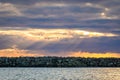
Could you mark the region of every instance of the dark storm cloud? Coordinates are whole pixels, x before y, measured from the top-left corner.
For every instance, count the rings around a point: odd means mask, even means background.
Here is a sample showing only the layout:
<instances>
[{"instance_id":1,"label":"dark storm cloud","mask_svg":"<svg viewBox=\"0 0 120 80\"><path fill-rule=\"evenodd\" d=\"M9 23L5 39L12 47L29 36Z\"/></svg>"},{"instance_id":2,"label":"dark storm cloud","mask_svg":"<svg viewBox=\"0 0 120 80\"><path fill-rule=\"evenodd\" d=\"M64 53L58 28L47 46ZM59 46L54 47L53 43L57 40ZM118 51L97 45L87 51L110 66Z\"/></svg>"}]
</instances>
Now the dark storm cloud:
<instances>
[{"instance_id":1,"label":"dark storm cloud","mask_svg":"<svg viewBox=\"0 0 120 80\"><path fill-rule=\"evenodd\" d=\"M118 52L119 54L120 50L119 49L120 45L120 41L119 43L120 39L120 38L114 38L116 37L111 38L107 38L103 37L104 38L95 38L84 40L79 46L79 48L83 51L96 52L103 52L101 53L108 52Z\"/></svg>"},{"instance_id":2,"label":"dark storm cloud","mask_svg":"<svg viewBox=\"0 0 120 80\"><path fill-rule=\"evenodd\" d=\"M39 28L71 28L69 29L76 28L86 30L92 31L105 32L117 33L118 34L120 33L120 29L119 25L120 20L116 19L117 20L111 20L105 19L93 20L79 21L72 18L61 18L63 19L59 18L61 19L55 18L33 18L17 17L6 17L8 18L1 17L0 21L0 25L1 25L0 27L3 27L3 26L6 27L10 26L11 27L21 27L25 28L23 27ZM6 23L7 21L7 25Z\"/></svg>"},{"instance_id":3,"label":"dark storm cloud","mask_svg":"<svg viewBox=\"0 0 120 80\"><path fill-rule=\"evenodd\" d=\"M80 28L82 27L84 29L89 28L94 30L94 27L98 26L102 26L100 27L103 28L107 26L114 26L114 28L118 27L119 25L119 11L118 9L119 5L118 5L119 1L117 0L110 0L112 1L106 0L107 1L102 0L98 1L99 0L68 0L59 0L61 1L55 0L25 0L27 1L21 0L0 0L1 4L1 6L4 8L2 9L1 7L0 15L0 24L2 27L5 26L22 27L22 26L31 27L36 28L34 27L41 28ZM109 10L110 7L110 11L108 12L104 11L106 10L104 9ZM102 16L99 14L103 13ZM117 18L118 21L116 22L115 22ZM106 18L111 18L110 20ZM109 24L106 22L110 22ZM61 2L63 3L58 3ZM28 4L30 5L25 5ZM114 7L117 6L118 6L118 7ZM112 3L113 1L113 5ZM115 17L115 21L114 19Z\"/></svg>"},{"instance_id":4,"label":"dark storm cloud","mask_svg":"<svg viewBox=\"0 0 120 80\"><path fill-rule=\"evenodd\" d=\"M27 39L20 36L17 36L13 35L15 36L11 35L0 35L0 50L3 49L13 48L15 46L20 49L23 49L28 46L32 44L33 42L31 40L27 40ZM24 46L24 44L25 44L25 45Z\"/></svg>"},{"instance_id":5,"label":"dark storm cloud","mask_svg":"<svg viewBox=\"0 0 120 80\"><path fill-rule=\"evenodd\" d=\"M0 0L0 2L2 2L7 3L5 2L16 4L32 4L38 2L61 2L72 3L85 2L100 2L105 0L98 0L100 1L96 0L73 0L75 1L71 0L67 1L69 0L58 0L60 1L56 0L24 0L26 1L22 0Z\"/></svg>"},{"instance_id":6,"label":"dark storm cloud","mask_svg":"<svg viewBox=\"0 0 120 80\"><path fill-rule=\"evenodd\" d=\"M62 53L66 52L64 53L71 52L80 52L78 51L87 52L91 52L100 53L111 52L120 53L119 46L120 48L120 38L114 38L116 37L108 38L105 37L101 38L93 38L77 39L68 40L70 39L64 39L58 42L48 43L47 45L41 46L41 41L40 43L38 42L26 48L29 50L37 50L35 51L40 50L42 50L48 53L55 53L57 54Z\"/></svg>"},{"instance_id":7,"label":"dark storm cloud","mask_svg":"<svg viewBox=\"0 0 120 80\"><path fill-rule=\"evenodd\" d=\"M19 4L24 4L24 5L28 4L32 4L40 0L0 0L0 2L6 3Z\"/></svg>"}]
</instances>

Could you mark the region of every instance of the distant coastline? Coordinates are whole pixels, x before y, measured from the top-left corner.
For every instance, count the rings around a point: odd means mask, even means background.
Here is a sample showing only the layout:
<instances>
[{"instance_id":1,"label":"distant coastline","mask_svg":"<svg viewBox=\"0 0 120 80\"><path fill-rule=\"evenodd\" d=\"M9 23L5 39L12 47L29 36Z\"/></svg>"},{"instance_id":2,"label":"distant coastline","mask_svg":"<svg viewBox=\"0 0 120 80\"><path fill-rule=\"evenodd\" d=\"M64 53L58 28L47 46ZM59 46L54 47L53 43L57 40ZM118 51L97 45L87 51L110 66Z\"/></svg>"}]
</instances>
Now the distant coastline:
<instances>
[{"instance_id":1,"label":"distant coastline","mask_svg":"<svg viewBox=\"0 0 120 80\"><path fill-rule=\"evenodd\" d=\"M80 67L120 67L120 58L91 58L75 57L54 57L47 56L43 57L0 57L0 67L50 67L48 68L52 67L50 68L55 67L77 67L75 68Z\"/></svg>"}]
</instances>

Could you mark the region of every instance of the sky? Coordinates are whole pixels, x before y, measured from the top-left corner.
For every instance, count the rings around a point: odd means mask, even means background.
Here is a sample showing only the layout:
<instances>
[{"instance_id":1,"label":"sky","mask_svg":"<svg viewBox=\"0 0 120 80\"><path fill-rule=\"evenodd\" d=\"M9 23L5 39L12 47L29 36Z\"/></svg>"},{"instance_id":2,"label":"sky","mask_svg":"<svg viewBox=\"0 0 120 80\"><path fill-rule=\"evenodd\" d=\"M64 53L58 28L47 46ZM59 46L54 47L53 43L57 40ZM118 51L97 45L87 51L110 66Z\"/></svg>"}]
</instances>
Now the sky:
<instances>
[{"instance_id":1,"label":"sky","mask_svg":"<svg viewBox=\"0 0 120 80\"><path fill-rule=\"evenodd\" d=\"M119 57L120 59L120 0L0 0L0 57L9 57L30 56L61 56L88 57Z\"/></svg>"}]
</instances>

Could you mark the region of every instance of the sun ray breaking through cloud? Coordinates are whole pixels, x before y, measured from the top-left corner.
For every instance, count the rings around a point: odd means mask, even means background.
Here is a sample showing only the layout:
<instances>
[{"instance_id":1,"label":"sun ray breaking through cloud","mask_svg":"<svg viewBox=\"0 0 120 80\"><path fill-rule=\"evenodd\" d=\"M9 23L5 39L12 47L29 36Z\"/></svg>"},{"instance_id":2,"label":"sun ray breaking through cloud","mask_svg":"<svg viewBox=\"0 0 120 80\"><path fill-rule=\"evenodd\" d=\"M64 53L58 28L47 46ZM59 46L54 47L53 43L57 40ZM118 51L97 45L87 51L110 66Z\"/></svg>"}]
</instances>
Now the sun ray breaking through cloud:
<instances>
[{"instance_id":1,"label":"sun ray breaking through cloud","mask_svg":"<svg viewBox=\"0 0 120 80\"><path fill-rule=\"evenodd\" d=\"M120 1L118 0L65 0L26 0L28 1L20 0L0 0L0 55L7 56L25 56L23 55L30 56L39 56L41 55L46 56L50 55L51 57L52 55L59 56L70 56L68 55L78 56L82 55L88 57L109 57L113 56L115 57L119 56L120 52L120 26L119 28L120 22L120 9L119 11L120 5L119 6Z\"/></svg>"},{"instance_id":2,"label":"sun ray breaking through cloud","mask_svg":"<svg viewBox=\"0 0 120 80\"><path fill-rule=\"evenodd\" d=\"M82 30L76 29L70 30L72 29L27 29L25 30L0 30L0 35L7 35L16 36L20 36L31 40L35 40L48 41L55 41L68 38L68 39L71 38L85 38L100 37L111 37L118 36L120 35L110 33L106 33L94 32Z\"/></svg>"}]
</instances>

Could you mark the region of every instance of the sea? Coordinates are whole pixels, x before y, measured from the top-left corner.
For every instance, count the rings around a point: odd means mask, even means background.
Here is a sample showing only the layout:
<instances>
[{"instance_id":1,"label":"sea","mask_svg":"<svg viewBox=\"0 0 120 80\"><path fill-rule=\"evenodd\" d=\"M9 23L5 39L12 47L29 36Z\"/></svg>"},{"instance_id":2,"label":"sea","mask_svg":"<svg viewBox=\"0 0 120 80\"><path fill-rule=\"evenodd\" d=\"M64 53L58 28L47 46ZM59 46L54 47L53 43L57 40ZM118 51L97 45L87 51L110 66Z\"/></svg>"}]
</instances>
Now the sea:
<instances>
[{"instance_id":1,"label":"sea","mask_svg":"<svg viewBox=\"0 0 120 80\"><path fill-rule=\"evenodd\" d=\"M84 67L82 68L33 68L35 67L31 68L27 68L29 67L23 68L18 68L12 67L14 68L0 68L0 80L120 80L120 68L98 68L100 67L94 68L89 67L85 68Z\"/></svg>"}]
</instances>

